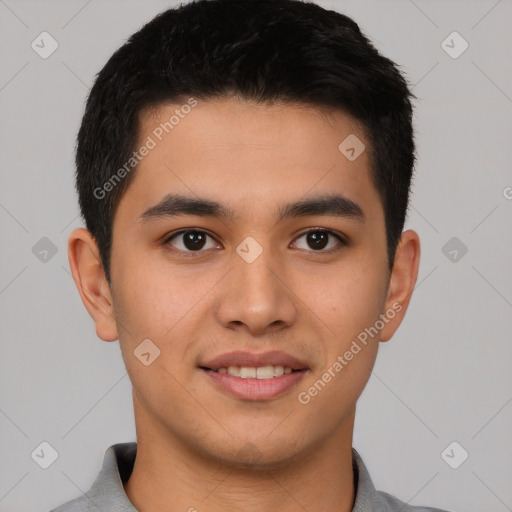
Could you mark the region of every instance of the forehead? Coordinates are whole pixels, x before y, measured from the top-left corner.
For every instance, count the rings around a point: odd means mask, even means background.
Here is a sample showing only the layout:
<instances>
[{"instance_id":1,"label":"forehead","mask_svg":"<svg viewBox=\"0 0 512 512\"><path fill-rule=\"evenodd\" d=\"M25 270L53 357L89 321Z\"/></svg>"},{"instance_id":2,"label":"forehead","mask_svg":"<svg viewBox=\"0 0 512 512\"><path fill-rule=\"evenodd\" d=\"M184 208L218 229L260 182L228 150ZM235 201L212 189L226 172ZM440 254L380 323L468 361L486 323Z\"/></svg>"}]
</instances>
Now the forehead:
<instances>
[{"instance_id":1,"label":"forehead","mask_svg":"<svg viewBox=\"0 0 512 512\"><path fill-rule=\"evenodd\" d=\"M337 192L357 203L367 203L367 208L374 209L381 204L371 179L366 137L360 123L350 115L340 111L327 112L316 107L294 104L263 105L234 98L212 101L198 101L185 103L161 104L141 114L136 148L151 147L140 160L133 180L121 203L130 202L132 212L141 213L171 192L210 198L223 203L234 213L243 211L245 216L259 215L262 211L277 211L276 204Z\"/></svg>"}]
</instances>

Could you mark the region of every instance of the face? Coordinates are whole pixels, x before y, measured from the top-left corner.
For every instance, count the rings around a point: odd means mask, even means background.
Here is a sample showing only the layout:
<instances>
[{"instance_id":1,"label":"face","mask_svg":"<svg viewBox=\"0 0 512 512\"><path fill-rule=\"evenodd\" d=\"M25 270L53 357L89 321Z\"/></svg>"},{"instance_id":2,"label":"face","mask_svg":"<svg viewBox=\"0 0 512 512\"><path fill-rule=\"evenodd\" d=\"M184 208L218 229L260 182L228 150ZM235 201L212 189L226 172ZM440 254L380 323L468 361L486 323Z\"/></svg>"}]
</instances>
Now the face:
<instances>
[{"instance_id":1,"label":"face","mask_svg":"<svg viewBox=\"0 0 512 512\"><path fill-rule=\"evenodd\" d=\"M112 286L97 285L97 296L107 296L100 310L86 303L95 320L98 336L109 341L119 338L123 359L132 382L137 430L223 462L242 463L247 457L256 463L278 465L304 454L353 424L355 404L371 373L380 340L388 340L401 322L417 275L418 247L397 253L396 275L389 277L384 216L378 193L371 180L368 153L357 144L369 145L361 128L351 116L338 112L327 115L312 107L286 105L262 106L235 99L219 101L199 102L166 133L158 130L181 106L163 105L141 117L139 145L153 146L139 163L133 180L118 206L114 220L111 265ZM340 144L350 135L354 152ZM72 266L81 272L75 256Z\"/></svg>"}]
</instances>

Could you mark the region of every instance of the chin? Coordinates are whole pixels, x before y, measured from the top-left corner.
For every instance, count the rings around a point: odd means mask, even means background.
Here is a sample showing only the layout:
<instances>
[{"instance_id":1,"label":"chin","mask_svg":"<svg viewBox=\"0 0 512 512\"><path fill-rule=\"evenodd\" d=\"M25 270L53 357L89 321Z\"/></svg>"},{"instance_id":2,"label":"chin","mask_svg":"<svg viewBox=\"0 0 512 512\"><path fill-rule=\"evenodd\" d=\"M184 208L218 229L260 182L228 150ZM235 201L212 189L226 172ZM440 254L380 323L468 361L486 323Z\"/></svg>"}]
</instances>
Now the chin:
<instances>
[{"instance_id":1,"label":"chin","mask_svg":"<svg viewBox=\"0 0 512 512\"><path fill-rule=\"evenodd\" d=\"M301 452L297 450L297 442L288 444L284 443L280 439L276 439L272 442L263 438L259 441L235 441L231 438L225 442L215 454L211 450L212 446L210 443L207 457L223 465L234 468L251 471L265 471L281 469L289 466L295 463L300 456Z\"/></svg>"}]
</instances>

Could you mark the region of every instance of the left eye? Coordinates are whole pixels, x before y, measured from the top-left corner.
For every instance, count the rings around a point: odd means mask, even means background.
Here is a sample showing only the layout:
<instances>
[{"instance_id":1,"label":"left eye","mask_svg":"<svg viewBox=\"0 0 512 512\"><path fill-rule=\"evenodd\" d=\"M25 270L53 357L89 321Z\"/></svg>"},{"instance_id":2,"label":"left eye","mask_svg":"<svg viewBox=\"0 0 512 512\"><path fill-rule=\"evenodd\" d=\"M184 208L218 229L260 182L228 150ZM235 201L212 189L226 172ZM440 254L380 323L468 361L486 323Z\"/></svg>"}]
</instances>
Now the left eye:
<instances>
[{"instance_id":1,"label":"left eye","mask_svg":"<svg viewBox=\"0 0 512 512\"><path fill-rule=\"evenodd\" d=\"M297 239L298 240L306 236L306 242L309 246L313 248L315 252L329 252L329 250L321 251L328 245L329 241L329 237L337 239L339 245L345 244L341 237L332 231L323 229L313 228L299 236ZM328 248L332 249L333 247Z\"/></svg>"},{"instance_id":2,"label":"left eye","mask_svg":"<svg viewBox=\"0 0 512 512\"><path fill-rule=\"evenodd\" d=\"M205 232L200 230L193 230L189 229L175 233L166 239L164 244L170 244L177 249L186 252L201 252L202 249L209 249L217 247L213 242L208 248L207 243L208 239L214 240L212 236ZM305 238L307 244L316 252L327 252L334 247L329 247L327 251L323 251L329 244L329 238L336 238L339 246L345 244L341 237L332 231L323 229L313 228L299 236L296 240L300 240L301 238ZM176 244L170 242L176 238L180 243ZM304 247L297 247L303 249ZM308 250L308 247L304 248Z\"/></svg>"}]
</instances>

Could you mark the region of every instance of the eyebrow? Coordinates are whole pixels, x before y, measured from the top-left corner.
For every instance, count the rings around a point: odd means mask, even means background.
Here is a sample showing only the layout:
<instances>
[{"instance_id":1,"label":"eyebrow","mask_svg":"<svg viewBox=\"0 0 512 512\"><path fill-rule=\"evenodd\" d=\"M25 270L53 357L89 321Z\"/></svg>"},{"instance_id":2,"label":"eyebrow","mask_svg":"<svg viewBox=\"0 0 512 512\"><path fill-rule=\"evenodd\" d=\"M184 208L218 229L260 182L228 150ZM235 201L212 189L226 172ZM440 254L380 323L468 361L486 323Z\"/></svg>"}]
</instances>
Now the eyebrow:
<instances>
[{"instance_id":1,"label":"eyebrow","mask_svg":"<svg viewBox=\"0 0 512 512\"><path fill-rule=\"evenodd\" d=\"M218 202L204 198L198 198L177 194L168 194L157 204L144 211L139 218L141 222L148 222L164 218L188 215L194 215L204 217L212 217L230 221L236 218L234 210ZM324 194L315 197L281 205L276 210L278 222L286 219L317 215L326 216L333 216L352 219L364 222L365 215L361 207L355 202L350 199L338 194Z\"/></svg>"}]
</instances>

